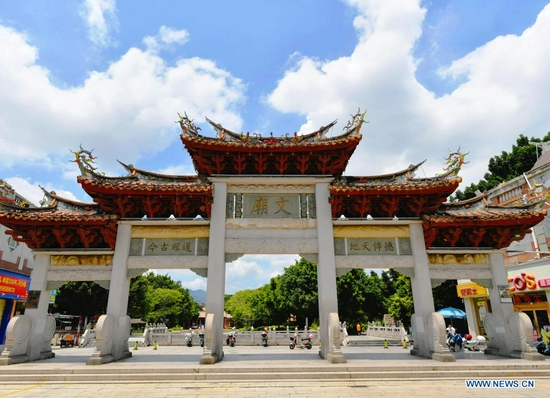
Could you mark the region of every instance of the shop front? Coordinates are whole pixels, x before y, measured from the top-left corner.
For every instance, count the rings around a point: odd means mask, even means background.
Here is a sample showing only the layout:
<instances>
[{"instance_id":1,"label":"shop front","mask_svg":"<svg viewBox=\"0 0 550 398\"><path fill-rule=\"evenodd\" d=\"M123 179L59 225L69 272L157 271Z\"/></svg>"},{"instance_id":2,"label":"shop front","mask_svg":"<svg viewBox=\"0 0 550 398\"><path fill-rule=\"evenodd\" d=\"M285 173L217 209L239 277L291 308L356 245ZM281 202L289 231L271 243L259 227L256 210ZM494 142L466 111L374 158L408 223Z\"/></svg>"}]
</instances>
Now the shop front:
<instances>
[{"instance_id":1,"label":"shop front","mask_svg":"<svg viewBox=\"0 0 550 398\"><path fill-rule=\"evenodd\" d=\"M3 345L5 341L5 335L8 323L13 316L22 312L28 296L28 291L30 283L30 277L25 275L15 273L10 271L0 270L0 345Z\"/></svg>"},{"instance_id":2,"label":"shop front","mask_svg":"<svg viewBox=\"0 0 550 398\"><path fill-rule=\"evenodd\" d=\"M469 328L468 332L474 336L479 335L485 335L485 331L483 327L483 320L486 314L491 311L490 301L488 291L486 288L469 280L459 280L457 286L457 295L462 298L464 303L467 315L468 327Z\"/></svg>"},{"instance_id":3,"label":"shop front","mask_svg":"<svg viewBox=\"0 0 550 398\"><path fill-rule=\"evenodd\" d=\"M510 286L510 291L515 311L519 311L523 312L529 316L534 326L534 333L533 340L536 341L540 336L547 344L550 337L550 308L548 303L550 295L550 264L546 258L546 263L534 264L528 266L518 267L514 267L508 270L508 279Z\"/></svg>"}]
</instances>

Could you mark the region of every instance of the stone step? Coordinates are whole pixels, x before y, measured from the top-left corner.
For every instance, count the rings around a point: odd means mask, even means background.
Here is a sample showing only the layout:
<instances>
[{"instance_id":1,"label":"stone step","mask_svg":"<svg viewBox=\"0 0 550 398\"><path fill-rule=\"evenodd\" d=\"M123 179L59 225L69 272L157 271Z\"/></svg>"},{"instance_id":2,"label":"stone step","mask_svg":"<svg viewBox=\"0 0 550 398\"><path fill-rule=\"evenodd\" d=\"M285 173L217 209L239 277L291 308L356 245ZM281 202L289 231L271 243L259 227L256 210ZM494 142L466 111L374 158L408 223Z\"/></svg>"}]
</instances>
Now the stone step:
<instances>
[{"instance_id":1,"label":"stone step","mask_svg":"<svg viewBox=\"0 0 550 398\"><path fill-rule=\"evenodd\" d=\"M35 382L120 382L197 381L230 381L234 382L286 380L334 381L341 380L373 380L444 379L455 378L464 379L481 378L485 379L496 378L550 378L550 364L543 363L523 367L500 365L502 366L418 366L413 369L406 366L357 367L344 366L291 368L285 367L256 367L218 368L214 367L186 368L124 368L116 369L112 367L95 366L73 369L37 368L3 367L0 373L0 383Z\"/></svg>"}]
</instances>

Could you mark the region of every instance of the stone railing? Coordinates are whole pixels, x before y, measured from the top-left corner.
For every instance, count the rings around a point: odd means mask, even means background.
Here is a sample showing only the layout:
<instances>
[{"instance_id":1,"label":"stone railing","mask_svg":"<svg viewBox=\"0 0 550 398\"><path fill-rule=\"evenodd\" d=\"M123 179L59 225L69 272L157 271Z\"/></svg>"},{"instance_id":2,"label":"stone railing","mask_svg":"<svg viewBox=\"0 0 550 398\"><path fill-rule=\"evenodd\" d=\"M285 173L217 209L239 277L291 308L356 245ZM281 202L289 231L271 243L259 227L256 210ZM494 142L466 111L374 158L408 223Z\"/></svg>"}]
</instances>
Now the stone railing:
<instances>
[{"instance_id":1,"label":"stone railing","mask_svg":"<svg viewBox=\"0 0 550 398\"><path fill-rule=\"evenodd\" d=\"M372 337L377 337L389 339L394 339L403 340L404 338L408 338L407 332L405 330L402 326L386 326L368 325L367 332L367 336Z\"/></svg>"},{"instance_id":2,"label":"stone railing","mask_svg":"<svg viewBox=\"0 0 550 398\"><path fill-rule=\"evenodd\" d=\"M143 341L147 345L151 345L155 340L159 345L170 346L181 346L186 345L186 334L190 332L185 330L168 332L167 329L155 331L147 333L147 328L144 334L144 339L147 334L147 340ZM319 344L320 338L317 330L300 330L287 328L286 330L268 330L268 345L288 345L292 336L297 332L302 338L306 338L309 334L313 335L312 341L313 345ZM257 346L261 345L261 334L262 330L237 331L225 330L224 337L231 332L236 333L236 345ZM192 335L193 346L200 344L199 334L199 330L193 330Z\"/></svg>"}]
</instances>

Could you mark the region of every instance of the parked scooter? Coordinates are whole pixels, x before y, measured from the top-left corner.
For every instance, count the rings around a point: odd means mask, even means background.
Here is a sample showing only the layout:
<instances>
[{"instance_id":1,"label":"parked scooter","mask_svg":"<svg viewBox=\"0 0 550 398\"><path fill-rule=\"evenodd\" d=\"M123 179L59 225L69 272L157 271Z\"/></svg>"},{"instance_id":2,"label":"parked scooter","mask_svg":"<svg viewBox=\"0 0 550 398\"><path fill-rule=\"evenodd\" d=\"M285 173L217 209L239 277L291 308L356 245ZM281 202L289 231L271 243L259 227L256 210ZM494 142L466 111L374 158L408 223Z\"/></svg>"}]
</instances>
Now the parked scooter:
<instances>
[{"instance_id":1,"label":"parked scooter","mask_svg":"<svg viewBox=\"0 0 550 398\"><path fill-rule=\"evenodd\" d=\"M227 345L229 345L232 347L234 347L236 343L236 337L234 332L231 332L227 334L226 341Z\"/></svg>"},{"instance_id":2,"label":"parked scooter","mask_svg":"<svg viewBox=\"0 0 550 398\"><path fill-rule=\"evenodd\" d=\"M268 336L266 331L265 330L261 332L261 337L262 345L265 347L269 346L268 345Z\"/></svg>"},{"instance_id":3,"label":"parked scooter","mask_svg":"<svg viewBox=\"0 0 550 398\"><path fill-rule=\"evenodd\" d=\"M481 351L485 349L486 347L486 340L484 336L478 335L475 340L473 338L471 334L468 334L464 336L463 342L463 346L465 350L474 351Z\"/></svg>"},{"instance_id":4,"label":"parked scooter","mask_svg":"<svg viewBox=\"0 0 550 398\"><path fill-rule=\"evenodd\" d=\"M449 333L447 335L446 343L448 347L451 352L461 351L463 346L463 341L462 336L458 333L457 333L453 335Z\"/></svg>"},{"instance_id":5,"label":"parked scooter","mask_svg":"<svg viewBox=\"0 0 550 398\"><path fill-rule=\"evenodd\" d=\"M187 332L185 336L186 344L188 347L192 347L192 342L193 336L192 332Z\"/></svg>"},{"instance_id":6,"label":"parked scooter","mask_svg":"<svg viewBox=\"0 0 550 398\"><path fill-rule=\"evenodd\" d=\"M203 347L204 347L205 337L204 338L204 333L200 332L199 335L200 346Z\"/></svg>"},{"instance_id":7,"label":"parked scooter","mask_svg":"<svg viewBox=\"0 0 550 398\"><path fill-rule=\"evenodd\" d=\"M303 349L305 348L310 349L313 347L312 342L313 334L311 334L306 338L301 338L301 341L299 345L299 341L300 337L296 332L293 337L290 337L291 342L289 346L290 349L292 350L296 347Z\"/></svg>"},{"instance_id":8,"label":"parked scooter","mask_svg":"<svg viewBox=\"0 0 550 398\"><path fill-rule=\"evenodd\" d=\"M539 338L537 342L534 345L537 350L537 352L543 355L550 356L550 344L548 345L543 342L545 341L542 341L542 338Z\"/></svg>"}]
</instances>

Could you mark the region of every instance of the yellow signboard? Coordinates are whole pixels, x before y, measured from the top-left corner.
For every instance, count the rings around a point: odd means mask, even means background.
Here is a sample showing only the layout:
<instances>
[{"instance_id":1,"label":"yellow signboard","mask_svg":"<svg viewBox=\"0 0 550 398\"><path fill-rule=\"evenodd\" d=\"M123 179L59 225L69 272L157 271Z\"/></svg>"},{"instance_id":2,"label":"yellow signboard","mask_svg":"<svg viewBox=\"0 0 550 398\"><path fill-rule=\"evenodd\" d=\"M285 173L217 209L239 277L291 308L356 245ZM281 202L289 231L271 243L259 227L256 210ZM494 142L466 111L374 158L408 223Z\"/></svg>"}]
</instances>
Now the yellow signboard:
<instances>
[{"instance_id":1,"label":"yellow signboard","mask_svg":"<svg viewBox=\"0 0 550 398\"><path fill-rule=\"evenodd\" d=\"M488 296L488 290L484 287L475 283L470 283L466 284L457 285L457 293L459 297L469 297L467 298L475 297L479 297Z\"/></svg>"}]
</instances>

